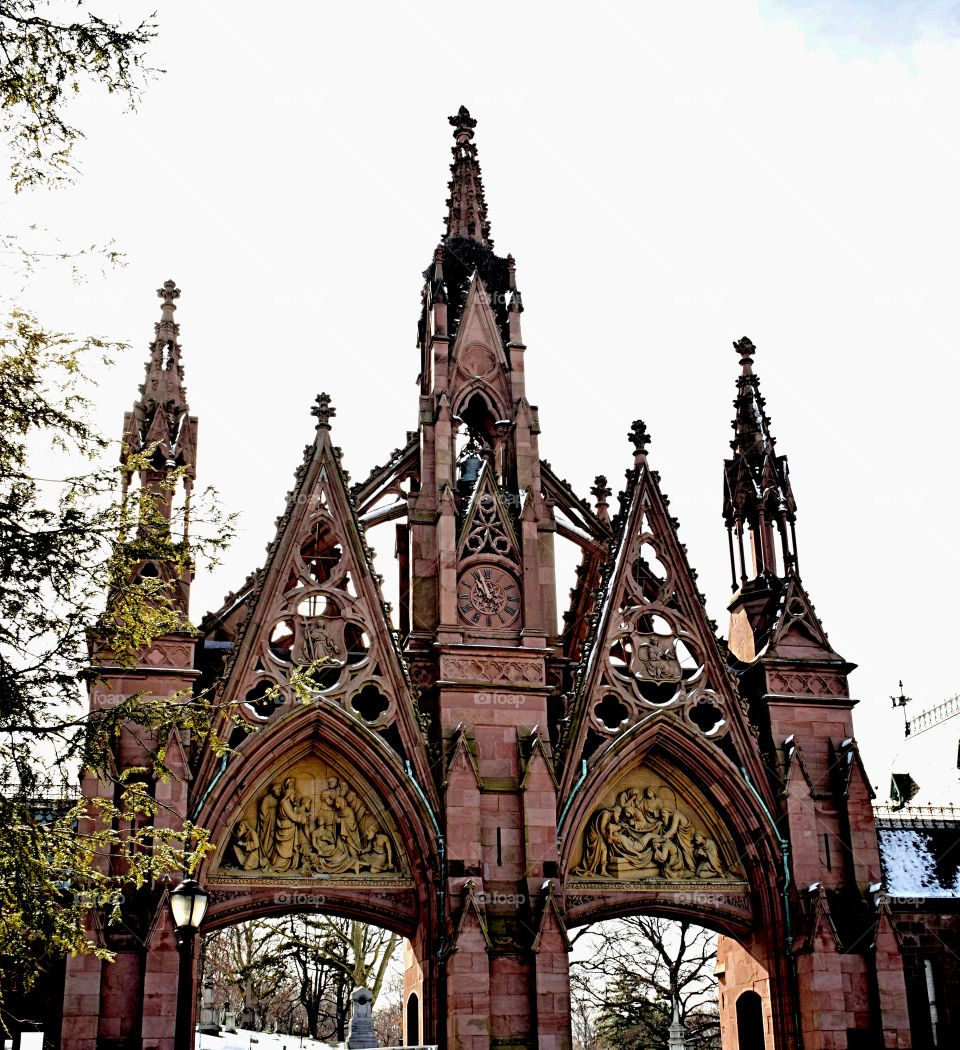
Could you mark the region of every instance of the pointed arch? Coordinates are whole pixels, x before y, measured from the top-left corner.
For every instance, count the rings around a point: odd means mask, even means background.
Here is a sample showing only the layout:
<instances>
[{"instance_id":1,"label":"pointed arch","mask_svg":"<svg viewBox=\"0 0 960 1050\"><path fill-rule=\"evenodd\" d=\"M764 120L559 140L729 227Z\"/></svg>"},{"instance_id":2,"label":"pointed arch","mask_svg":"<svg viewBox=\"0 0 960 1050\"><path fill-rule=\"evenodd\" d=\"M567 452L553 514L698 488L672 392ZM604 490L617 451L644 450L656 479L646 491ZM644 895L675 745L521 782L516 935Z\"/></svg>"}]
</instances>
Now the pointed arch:
<instances>
[{"instance_id":1,"label":"pointed arch","mask_svg":"<svg viewBox=\"0 0 960 1050\"><path fill-rule=\"evenodd\" d=\"M436 814L422 786L382 737L333 703L317 703L294 710L271 726L269 732L250 736L228 759L225 775L214 780L197 814L197 822L208 830L217 848L207 857L198 875L215 890L208 921L215 926L258 915L312 908L380 924L410 936L421 920L431 919L435 885L439 875L442 843ZM299 871L284 874L255 870L249 875L221 862L257 786L285 777L298 762L311 757L322 759L352 784L366 803L372 800L383 808L375 816L404 858L380 879L348 872L340 879Z\"/></svg>"},{"instance_id":2,"label":"pointed arch","mask_svg":"<svg viewBox=\"0 0 960 1050\"><path fill-rule=\"evenodd\" d=\"M780 850L767 813L744 776L720 750L705 746L693 729L663 712L656 712L614 740L584 768L576 789L566 796L559 823L561 869L567 877L567 916L569 925L650 909L671 917L684 916L741 939L768 917L779 914L780 902L768 874L781 866ZM608 796L641 770L653 770L661 784L668 784L675 793L670 803L689 817L691 833L717 839L723 866L736 878L695 878L687 871L682 880L668 885L661 877L647 880L578 878L574 867L591 819L609 801Z\"/></svg>"}]
</instances>

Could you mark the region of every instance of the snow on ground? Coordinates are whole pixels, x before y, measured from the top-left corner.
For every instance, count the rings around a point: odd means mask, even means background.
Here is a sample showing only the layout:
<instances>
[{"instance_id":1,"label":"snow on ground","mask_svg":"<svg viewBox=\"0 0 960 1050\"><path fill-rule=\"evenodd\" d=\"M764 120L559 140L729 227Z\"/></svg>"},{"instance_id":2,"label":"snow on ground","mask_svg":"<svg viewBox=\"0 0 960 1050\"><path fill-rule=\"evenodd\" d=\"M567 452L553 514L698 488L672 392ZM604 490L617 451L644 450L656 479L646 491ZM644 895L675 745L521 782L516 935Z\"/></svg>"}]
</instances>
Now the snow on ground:
<instances>
[{"instance_id":1,"label":"snow on ground","mask_svg":"<svg viewBox=\"0 0 960 1050\"><path fill-rule=\"evenodd\" d=\"M342 1044L338 1043L328 1044L311 1038L238 1029L234 1033L221 1028L221 1036L215 1036L197 1033L197 1050L340 1050Z\"/></svg>"},{"instance_id":2,"label":"snow on ground","mask_svg":"<svg viewBox=\"0 0 960 1050\"><path fill-rule=\"evenodd\" d=\"M324 1043L314 1039L297 1036L252 1031L241 1029L231 1032L221 1029L221 1036L213 1036L197 1032L196 1041L197 1050L343 1050L343 1043ZM39 1042L34 1046L28 1046L26 1033L24 1037L23 1050L42 1050ZM437 1050L433 1048L408 1048L408 1050ZM386 1050L398 1050L398 1048L386 1048Z\"/></svg>"}]
</instances>

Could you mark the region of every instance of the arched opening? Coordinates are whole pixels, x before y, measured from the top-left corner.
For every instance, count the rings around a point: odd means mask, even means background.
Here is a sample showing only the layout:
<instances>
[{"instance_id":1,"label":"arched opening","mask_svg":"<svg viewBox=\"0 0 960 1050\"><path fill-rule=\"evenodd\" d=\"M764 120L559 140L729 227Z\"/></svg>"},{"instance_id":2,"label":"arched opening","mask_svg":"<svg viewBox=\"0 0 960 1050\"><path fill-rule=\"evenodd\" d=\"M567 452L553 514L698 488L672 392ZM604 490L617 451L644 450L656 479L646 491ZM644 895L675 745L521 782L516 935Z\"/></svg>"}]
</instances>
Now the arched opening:
<instances>
[{"instance_id":1,"label":"arched opening","mask_svg":"<svg viewBox=\"0 0 960 1050\"><path fill-rule=\"evenodd\" d=\"M412 992L408 997L406 1005L406 1026L405 1045L410 1046L420 1045L419 997L416 992Z\"/></svg>"},{"instance_id":2,"label":"arched opening","mask_svg":"<svg viewBox=\"0 0 960 1050\"><path fill-rule=\"evenodd\" d=\"M571 932L570 981L573 1046L582 1050L618 1050L628 1047L683 1047L687 1050L766 1050L763 1013L770 1010L769 975L762 965L763 950L750 933L736 939L714 927L709 917L698 914L696 900L685 906L663 906L650 899L641 906L622 903L623 916L597 921ZM758 990L740 991L747 978Z\"/></svg>"},{"instance_id":3,"label":"arched opening","mask_svg":"<svg viewBox=\"0 0 960 1050\"><path fill-rule=\"evenodd\" d=\"M737 998L736 1005L737 1042L738 1050L765 1050L763 1013L761 996L755 992L749 990L744 992Z\"/></svg>"},{"instance_id":4,"label":"arched opening","mask_svg":"<svg viewBox=\"0 0 960 1050\"><path fill-rule=\"evenodd\" d=\"M224 1040L249 1045L258 1042L273 1045L269 1036L294 1038L306 1050L325 1050L329 1044L341 1044L350 1036L357 989L366 988L372 996L373 1032L379 1046L403 1046L403 938L399 933L352 918L325 912L325 895L292 890L274 895L305 909L284 914L266 914L219 928L202 936L197 946L196 997L197 1050L215 1050L226 1045Z\"/></svg>"},{"instance_id":5,"label":"arched opening","mask_svg":"<svg viewBox=\"0 0 960 1050\"><path fill-rule=\"evenodd\" d=\"M465 433L461 436L465 444L472 440L482 449L492 449L495 443L496 423L497 417L488 399L481 393L475 392L461 408L459 413L464 425Z\"/></svg>"},{"instance_id":6,"label":"arched opening","mask_svg":"<svg viewBox=\"0 0 960 1050\"><path fill-rule=\"evenodd\" d=\"M620 751L596 763L565 820L562 859L567 871L567 928L594 924L593 932L612 920L632 924L611 937L608 954L621 952L629 940L657 921L665 925L658 939L666 944L687 940L702 926L699 936L710 940L712 957L698 959L699 999L674 1003L668 980L644 998L633 1021L659 1025L657 1038L637 1035L623 1046L674 1046L685 1037L687 1050L734 1050L737 1046L737 999L748 989L759 995L770 1041L789 1038L793 994L782 958L783 917L772 873L778 869L771 841L747 830L764 826L729 765L701 746L689 747L697 728L679 720L657 719L627 730ZM594 946L585 962L629 1004L638 978L628 959L608 981L600 961L604 951ZM695 1040L696 1032L676 1031L674 1043L667 1042L675 1004L681 1024L714 1025L715 1038ZM576 999L578 977L572 964L572 992ZM593 940L589 932L578 935L581 942ZM691 765L690 754L698 755L699 765Z\"/></svg>"},{"instance_id":7,"label":"arched opening","mask_svg":"<svg viewBox=\"0 0 960 1050\"><path fill-rule=\"evenodd\" d=\"M574 1046L602 1048L677 1046L679 1036L687 1050L720 1050L721 1020L716 966L718 934L686 919L677 920L645 913L593 923L574 934L571 958L571 1006Z\"/></svg>"}]
</instances>

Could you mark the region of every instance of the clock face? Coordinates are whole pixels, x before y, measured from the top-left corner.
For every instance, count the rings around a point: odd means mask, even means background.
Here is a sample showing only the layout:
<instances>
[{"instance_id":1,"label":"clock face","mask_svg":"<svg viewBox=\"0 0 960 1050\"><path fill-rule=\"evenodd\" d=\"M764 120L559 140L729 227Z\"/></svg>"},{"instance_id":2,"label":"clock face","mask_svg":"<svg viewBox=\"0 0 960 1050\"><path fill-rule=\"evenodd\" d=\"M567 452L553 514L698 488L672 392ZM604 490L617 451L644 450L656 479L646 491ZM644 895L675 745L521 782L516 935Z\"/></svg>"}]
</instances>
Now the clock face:
<instances>
[{"instance_id":1,"label":"clock face","mask_svg":"<svg viewBox=\"0 0 960 1050\"><path fill-rule=\"evenodd\" d=\"M457 604L461 620L473 626L484 628L494 628L511 626L520 614L520 587L517 578L509 571L498 566L478 565L460 574L457 591Z\"/></svg>"}]
</instances>

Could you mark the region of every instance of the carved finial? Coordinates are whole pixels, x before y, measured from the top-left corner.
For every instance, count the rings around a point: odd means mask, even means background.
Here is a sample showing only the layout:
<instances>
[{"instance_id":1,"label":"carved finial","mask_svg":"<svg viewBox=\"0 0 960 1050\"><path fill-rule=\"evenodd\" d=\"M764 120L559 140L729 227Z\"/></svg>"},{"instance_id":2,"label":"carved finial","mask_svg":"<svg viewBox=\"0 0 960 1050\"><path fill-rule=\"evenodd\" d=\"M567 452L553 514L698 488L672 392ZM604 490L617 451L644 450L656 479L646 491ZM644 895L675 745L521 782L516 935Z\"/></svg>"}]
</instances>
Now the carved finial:
<instances>
[{"instance_id":1,"label":"carved finial","mask_svg":"<svg viewBox=\"0 0 960 1050\"><path fill-rule=\"evenodd\" d=\"M157 289L157 296L164 300L164 305L172 304L173 300L178 299L181 294L180 289L176 287L176 282L171 279L165 282L162 288Z\"/></svg>"},{"instance_id":2,"label":"carved finial","mask_svg":"<svg viewBox=\"0 0 960 1050\"><path fill-rule=\"evenodd\" d=\"M738 341L733 342L734 348L740 356L742 365L745 373L750 372L753 361L753 356L756 350L755 346L749 338L745 336Z\"/></svg>"},{"instance_id":3,"label":"carved finial","mask_svg":"<svg viewBox=\"0 0 960 1050\"><path fill-rule=\"evenodd\" d=\"M172 279L166 281L161 289L157 289L157 294L162 300L160 324L168 327L173 325L173 316L176 306L174 302L181 294L180 289L176 287L176 283ZM163 332L163 338L169 338L171 332L167 330ZM158 339L162 333L158 330Z\"/></svg>"},{"instance_id":4,"label":"carved finial","mask_svg":"<svg viewBox=\"0 0 960 1050\"><path fill-rule=\"evenodd\" d=\"M332 406L330 396L324 392L317 396L314 406L311 409L311 414L318 418L317 429L321 428L330 429L330 418L336 415L336 409Z\"/></svg>"},{"instance_id":5,"label":"carved finial","mask_svg":"<svg viewBox=\"0 0 960 1050\"><path fill-rule=\"evenodd\" d=\"M461 105L457 114L448 118L449 122L454 128L454 136L457 141L467 141L473 138L473 130L477 124L477 120L471 116L468 110L465 106Z\"/></svg>"},{"instance_id":6,"label":"carved finial","mask_svg":"<svg viewBox=\"0 0 960 1050\"><path fill-rule=\"evenodd\" d=\"M596 501L597 516L604 521L609 521L608 509L608 499L612 494L612 490L608 485L606 476L602 475L595 476L594 486L590 490Z\"/></svg>"},{"instance_id":7,"label":"carved finial","mask_svg":"<svg viewBox=\"0 0 960 1050\"><path fill-rule=\"evenodd\" d=\"M628 435L628 439L634 446L635 455L641 455L646 453L646 445L652 442L645 424L642 420L635 420L632 424Z\"/></svg>"},{"instance_id":8,"label":"carved finial","mask_svg":"<svg viewBox=\"0 0 960 1050\"><path fill-rule=\"evenodd\" d=\"M606 476L602 475L595 476L594 484L590 491L595 498L598 504L606 501L608 497L612 494L612 489L608 487L608 482Z\"/></svg>"}]
</instances>

